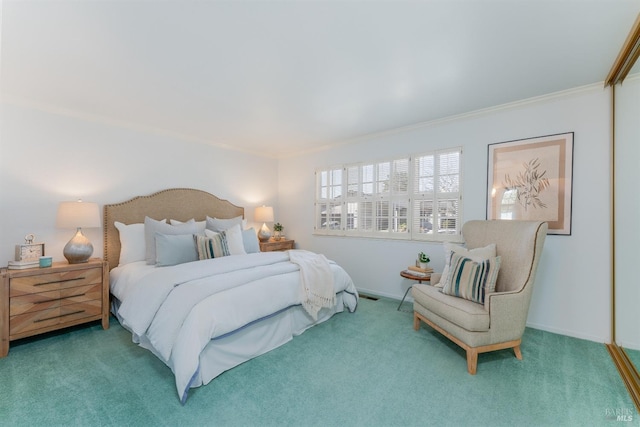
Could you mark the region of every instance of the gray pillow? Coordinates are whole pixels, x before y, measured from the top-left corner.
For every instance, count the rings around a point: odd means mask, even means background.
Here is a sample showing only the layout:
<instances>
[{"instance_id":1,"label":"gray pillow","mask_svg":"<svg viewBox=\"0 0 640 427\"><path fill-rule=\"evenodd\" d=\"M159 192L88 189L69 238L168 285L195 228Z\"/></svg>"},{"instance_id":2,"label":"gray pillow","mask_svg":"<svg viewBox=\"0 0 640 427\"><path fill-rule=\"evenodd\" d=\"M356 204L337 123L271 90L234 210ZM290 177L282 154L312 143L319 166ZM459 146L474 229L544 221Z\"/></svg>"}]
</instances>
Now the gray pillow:
<instances>
[{"instance_id":1,"label":"gray pillow","mask_svg":"<svg viewBox=\"0 0 640 427\"><path fill-rule=\"evenodd\" d=\"M153 266L156 262L156 248L155 237L157 233L168 235L182 235L186 234L190 235L194 234L198 234L198 228L196 223L188 223L173 226L161 221L158 221L148 217L145 217L145 232L146 254L146 263Z\"/></svg>"},{"instance_id":2,"label":"gray pillow","mask_svg":"<svg viewBox=\"0 0 640 427\"><path fill-rule=\"evenodd\" d=\"M237 224L238 224L242 230L243 223L242 216L238 216L234 218L228 219L223 219L213 218L206 216L206 228L212 231L219 232L224 231L228 229Z\"/></svg>"},{"instance_id":3,"label":"gray pillow","mask_svg":"<svg viewBox=\"0 0 640 427\"><path fill-rule=\"evenodd\" d=\"M198 255L194 238L192 234L176 235L168 235L155 232L156 254L156 266L169 266L198 260Z\"/></svg>"},{"instance_id":4,"label":"gray pillow","mask_svg":"<svg viewBox=\"0 0 640 427\"><path fill-rule=\"evenodd\" d=\"M243 231L242 234L243 242L245 251L247 254L252 253L256 253L260 252L259 242L257 236L256 232L253 227Z\"/></svg>"}]
</instances>

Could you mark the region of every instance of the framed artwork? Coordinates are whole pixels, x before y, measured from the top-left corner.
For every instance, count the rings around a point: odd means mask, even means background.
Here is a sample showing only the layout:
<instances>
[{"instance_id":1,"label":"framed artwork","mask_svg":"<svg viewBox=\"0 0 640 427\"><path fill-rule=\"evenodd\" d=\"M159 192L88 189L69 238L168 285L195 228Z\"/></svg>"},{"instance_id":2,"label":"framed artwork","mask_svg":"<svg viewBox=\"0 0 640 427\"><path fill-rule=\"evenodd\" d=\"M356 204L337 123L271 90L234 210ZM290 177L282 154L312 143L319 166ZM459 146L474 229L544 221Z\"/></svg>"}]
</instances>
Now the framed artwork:
<instances>
[{"instance_id":1,"label":"framed artwork","mask_svg":"<svg viewBox=\"0 0 640 427\"><path fill-rule=\"evenodd\" d=\"M573 142L574 132L565 133L492 144L488 145L487 219L526 220L543 220L548 222L548 234L571 235Z\"/></svg>"}]
</instances>

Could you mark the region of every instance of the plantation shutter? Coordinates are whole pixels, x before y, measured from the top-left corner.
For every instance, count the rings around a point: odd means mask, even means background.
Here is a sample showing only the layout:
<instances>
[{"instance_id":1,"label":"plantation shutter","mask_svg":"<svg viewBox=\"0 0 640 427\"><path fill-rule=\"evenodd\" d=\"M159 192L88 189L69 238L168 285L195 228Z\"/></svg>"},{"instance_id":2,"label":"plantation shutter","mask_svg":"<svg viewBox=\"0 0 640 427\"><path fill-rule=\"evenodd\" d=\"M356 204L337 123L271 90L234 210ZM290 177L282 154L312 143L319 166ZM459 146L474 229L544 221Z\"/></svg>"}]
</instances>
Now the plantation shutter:
<instances>
[{"instance_id":1,"label":"plantation shutter","mask_svg":"<svg viewBox=\"0 0 640 427\"><path fill-rule=\"evenodd\" d=\"M316 172L316 222L315 226L316 232L323 232L327 234L338 234L342 227L342 208L343 190L342 186L343 178L343 172L342 168L337 168L333 169L321 170Z\"/></svg>"},{"instance_id":2,"label":"plantation shutter","mask_svg":"<svg viewBox=\"0 0 640 427\"><path fill-rule=\"evenodd\" d=\"M316 174L316 207L315 233L322 234L421 240L451 240L460 234L461 219L461 148L455 148L422 154L412 158L408 157L377 162L357 164L318 170Z\"/></svg>"},{"instance_id":3,"label":"plantation shutter","mask_svg":"<svg viewBox=\"0 0 640 427\"><path fill-rule=\"evenodd\" d=\"M413 172L412 219L412 238L420 240L446 240L446 236L456 235L460 234L461 202L460 198L461 170L461 148L443 150L416 156L414 160Z\"/></svg>"},{"instance_id":4,"label":"plantation shutter","mask_svg":"<svg viewBox=\"0 0 640 427\"><path fill-rule=\"evenodd\" d=\"M391 185L391 193L390 200L391 204L390 221L390 232L397 233L409 238L409 208L410 158L404 158L402 159L397 159L393 161Z\"/></svg>"}]
</instances>

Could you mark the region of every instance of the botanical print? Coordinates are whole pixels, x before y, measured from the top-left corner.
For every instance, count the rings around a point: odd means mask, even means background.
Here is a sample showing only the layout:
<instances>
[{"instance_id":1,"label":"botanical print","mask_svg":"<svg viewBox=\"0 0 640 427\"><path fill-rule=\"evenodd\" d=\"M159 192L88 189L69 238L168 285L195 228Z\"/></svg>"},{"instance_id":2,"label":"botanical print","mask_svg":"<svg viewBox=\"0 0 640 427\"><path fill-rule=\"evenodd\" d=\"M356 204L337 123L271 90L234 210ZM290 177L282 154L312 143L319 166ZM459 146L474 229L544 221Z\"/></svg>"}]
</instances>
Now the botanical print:
<instances>
[{"instance_id":1,"label":"botanical print","mask_svg":"<svg viewBox=\"0 0 640 427\"><path fill-rule=\"evenodd\" d=\"M546 170L539 171L540 163L539 158L534 158L522 164L524 171L519 172L515 178L511 178L511 174L506 173L503 185L506 191L515 190L517 201L526 211L530 205L534 208L547 208L546 204L541 201L540 194L550 186L548 178L545 178Z\"/></svg>"},{"instance_id":2,"label":"botanical print","mask_svg":"<svg viewBox=\"0 0 640 427\"><path fill-rule=\"evenodd\" d=\"M487 219L520 220L538 220L547 221L549 225L549 234L570 234L571 206L571 188L573 133L507 142L489 145L487 212Z\"/></svg>"}]
</instances>

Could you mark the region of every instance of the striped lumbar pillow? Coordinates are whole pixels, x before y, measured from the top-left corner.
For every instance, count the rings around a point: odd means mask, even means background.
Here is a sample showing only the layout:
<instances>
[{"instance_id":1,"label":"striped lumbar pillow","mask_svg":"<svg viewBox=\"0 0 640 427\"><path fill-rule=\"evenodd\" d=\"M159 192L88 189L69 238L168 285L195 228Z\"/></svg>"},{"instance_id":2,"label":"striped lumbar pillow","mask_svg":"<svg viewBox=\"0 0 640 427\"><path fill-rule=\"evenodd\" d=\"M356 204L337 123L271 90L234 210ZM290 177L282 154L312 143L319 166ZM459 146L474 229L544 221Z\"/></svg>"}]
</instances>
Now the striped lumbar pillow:
<instances>
[{"instance_id":1,"label":"striped lumbar pillow","mask_svg":"<svg viewBox=\"0 0 640 427\"><path fill-rule=\"evenodd\" d=\"M442 290L444 294L460 297L469 300L480 303L484 303L485 295L495 291L496 282L500 266L501 256L494 257L483 261L476 261L458 254L453 254L451 259L450 270L449 274Z\"/></svg>"},{"instance_id":2,"label":"striped lumbar pillow","mask_svg":"<svg viewBox=\"0 0 640 427\"><path fill-rule=\"evenodd\" d=\"M198 235L193 235L196 245L199 260L203 260L208 259L226 256L230 255L229 249L224 231L210 237Z\"/></svg>"}]
</instances>

